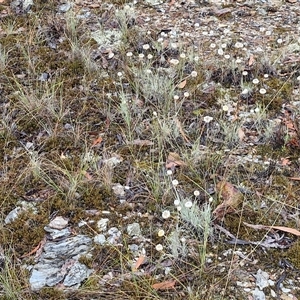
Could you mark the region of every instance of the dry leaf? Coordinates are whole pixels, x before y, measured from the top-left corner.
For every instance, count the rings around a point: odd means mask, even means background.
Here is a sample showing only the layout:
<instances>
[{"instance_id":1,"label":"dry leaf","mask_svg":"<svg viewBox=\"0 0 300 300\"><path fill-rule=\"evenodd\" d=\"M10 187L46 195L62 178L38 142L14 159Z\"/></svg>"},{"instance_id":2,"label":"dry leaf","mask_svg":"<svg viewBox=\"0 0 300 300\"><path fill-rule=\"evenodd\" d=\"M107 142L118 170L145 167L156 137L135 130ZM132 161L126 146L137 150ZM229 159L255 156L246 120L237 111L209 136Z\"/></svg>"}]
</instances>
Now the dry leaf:
<instances>
[{"instance_id":1,"label":"dry leaf","mask_svg":"<svg viewBox=\"0 0 300 300\"><path fill-rule=\"evenodd\" d=\"M162 44L162 48L165 49L169 46L169 42L166 38L166 40L164 40Z\"/></svg>"},{"instance_id":2,"label":"dry leaf","mask_svg":"<svg viewBox=\"0 0 300 300\"><path fill-rule=\"evenodd\" d=\"M217 9L213 12L219 17L222 16L226 14L228 14L232 12L232 9L230 8L225 8L221 9Z\"/></svg>"},{"instance_id":3,"label":"dry leaf","mask_svg":"<svg viewBox=\"0 0 300 300\"><path fill-rule=\"evenodd\" d=\"M154 142L153 142L149 140L143 140L138 139L134 140L131 144L141 146L150 146L154 145Z\"/></svg>"},{"instance_id":4,"label":"dry leaf","mask_svg":"<svg viewBox=\"0 0 300 300\"><path fill-rule=\"evenodd\" d=\"M245 225L254 229L259 229L257 230L264 229L268 229L266 230L273 229L278 230L293 234L293 235L300 236L300 231L296 230L297 229L281 226L273 226L259 225L249 224L245 222L243 222Z\"/></svg>"},{"instance_id":5,"label":"dry leaf","mask_svg":"<svg viewBox=\"0 0 300 300\"><path fill-rule=\"evenodd\" d=\"M185 133L179 120L177 119L179 118L175 118L176 124L179 131L185 141L185 142L190 144L190 142Z\"/></svg>"},{"instance_id":6,"label":"dry leaf","mask_svg":"<svg viewBox=\"0 0 300 300\"><path fill-rule=\"evenodd\" d=\"M83 171L83 173L84 177L88 180L92 180L93 178L91 174L86 171Z\"/></svg>"},{"instance_id":7,"label":"dry leaf","mask_svg":"<svg viewBox=\"0 0 300 300\"><path fill-rule=\"evenodd\" d=\"M174 289L174 288L176 281L172 280L170 281L166 281L159 283L153 284L152 287L153 289L158 290Z\"/></svg>"},{"instance_id":8,"label":"dry leaf","mask_svg":"<svg viewBox=\"0 0 300 300\"><path fill-rule=\"evenodd\" d=\"M248 66L252 66L254 64L255 60L254 56L252 55L250 55L250 57L248 61Z\"/></svg>"},{"instance_id":9,"label":"dry leaf","mask_svg":"<svg viewBox=\"0 0 300 300\"><path fill-rule=\"evenodd\" d=\"M237 133L240 141L243 141L245 137L245 135L244 131L241 127L239 128L238 129Z\"/></svg>"},{"instance_id":10,"label":"dry leaf","mask_svg":"<svg viewBox=\"0 0 300 300\"><path fill-rule=\"evenodd\" d=\"M286 166L291 164L291 160L290 162L289 157L285 157L287 158L281 158L280 161L281 159L281 164L282 166Z\"/></svg>"},{"instance_id":11,"label":"dry leaf","mask_svg":"<svg viewBox=\"0 0 300 300\"><path fill-rule=\"evenodd\" d=\"M185 80L184 80L177 85L177 86L179 89L183 89L186 85L187 81Z\"/></svg>"},{"instance_id":12,"label":"dry leaf","mask_svg":"<svg viewBox=\"0 0 300 300\"><path fill-rule=\"evenodd\" d=\"M292 131L295 131L295 128L293 122L287 120L285 123L285 124L287 128L288 129Z\"/></svg>"},{"instance_id":13,"label":"dry leaf","mask_svg":"<svg viewBox=\"0 0 300 300\"><path fill-rule=\"evenodd\" d=\"M102 137L99 137L93 141L92 146L93 147L102 143L103 139Z\"/></svg>"},{"instance_id":14,"label":"dry leaf","mask_svg":"<svg viewBox=\"0 0 300 300\"><path fill-rule=\"evenodd\" d=\"M28 253L21 256L21 258L24 258L30 256L35 253L39 254L39 249L43 248L46 242L46 241L45 237L33 250Z\"/></svg>"},{"instance_id":15,"label":"dry leaf","mask_svg":"<svg viewBox=\"0 0 300 300\"><path fill-rule=\"evenodd\" d=\"M140 255L138 259L132 268L132 271L135 272L136 272L141 265L145 262L145 258L147 258L143 255Z\"/></svg>"},{"instance_id":16,"label":"dry leaf","mask_svg":"<svg viewBox=\"0 0 300 300\"><path fill-rule=\"evenodd\" d=\"M102 67L103 69L107 69L109 65L108 62L108 60L103 56L101 57Z\"/></svg>"},{"instance_id":17,"label":"dry leaf","mask_svg":"<svg viewBox=\"0 0 300 300\"><path fill-rule=\"evenodd\" d=\"M177 167L186 166L186 164L185 162L181 160L180 156L176 153L174 152L170 152L167 159L166 164L166 168L169 169L174 170L176 166Z\"/></svg>"},{"instance_id":18,"label":"dry leaf","mask_svg":"<svg viewBox=\"0 0 300 300\"><path fill-rule=\"evenodd\" d=\"M300 177L289 177L289 179L297 181L300 181Z\"/></svg>"},{"instance_id":19,"label":"dry leaf","mask_svg":"<svg viewBox=\"0 0 300 300\"><path fill-rule=\"evenodd\" d=\"M88 7L91 8L99 8L100 6L100 4L96 3L95 4L91 3L93 4L88 4Z\"/></svg>"},{"instance_id":20,"label":"dry leaf","mask_svg":"<svg viewBox=\"0 0 300 300\"><path fill-rule=\"evenodd\" d=\"M225 181L221 181L217 184L216 188L219 195L220 194L223 200L223 202L217 206L213 213L218 220L222 219L226 213L229 213L235 210L240 204L243 200L243 194L238 190L230 183Z\"/></svg>"}]
</instances>

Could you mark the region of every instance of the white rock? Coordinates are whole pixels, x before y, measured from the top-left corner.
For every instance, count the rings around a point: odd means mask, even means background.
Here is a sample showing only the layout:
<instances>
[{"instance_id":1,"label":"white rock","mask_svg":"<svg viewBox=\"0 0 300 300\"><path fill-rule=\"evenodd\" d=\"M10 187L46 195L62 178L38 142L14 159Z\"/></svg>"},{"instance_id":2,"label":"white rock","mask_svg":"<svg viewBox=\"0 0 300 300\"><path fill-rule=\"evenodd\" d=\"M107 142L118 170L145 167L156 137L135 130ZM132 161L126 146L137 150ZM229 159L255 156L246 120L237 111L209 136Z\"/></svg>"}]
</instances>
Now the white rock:
<instances>
[{"instance_id":1,"label":"white rock","mask_svg":"<svg viewBox=\"0 0 300 300\"><path fill-rule=\"evenodd\" d=\"M105 244L106 240L105 236L103 234L99 234L95 236L94 239L94 243L97 244L101 245Z\"/></svg>"},{"instance_id":2,"label":"white rock","mask_svg":"<svg viewBox=\"0 0 300 300\"><path fill-rule=\"evenodd\" d=\"M49 227L60 230L61 229L65 228L68 224L68 219L61 216L59 216L55 217L49 224Z\"/></svg>"},{"instance_id":3,"label":"white rock","mask_svg":"<svg viewBox=\"0 0 300 300\"><path fill-rule=\"evenodd\" d=\"M277 296L276 292L272 289L270 289L271 296L274 298L278 297Z\"/></svg>"},{"instance_id":4,"label":"white rock","mask_svg":"<svg viewBox=\"0 0 300 300\"><path fill-rule=\"evenodd\" d=\"M290 293L291 291L291 289L287 288L281 287L282 292L286 294Z\"/></svg>"}]
</instances>

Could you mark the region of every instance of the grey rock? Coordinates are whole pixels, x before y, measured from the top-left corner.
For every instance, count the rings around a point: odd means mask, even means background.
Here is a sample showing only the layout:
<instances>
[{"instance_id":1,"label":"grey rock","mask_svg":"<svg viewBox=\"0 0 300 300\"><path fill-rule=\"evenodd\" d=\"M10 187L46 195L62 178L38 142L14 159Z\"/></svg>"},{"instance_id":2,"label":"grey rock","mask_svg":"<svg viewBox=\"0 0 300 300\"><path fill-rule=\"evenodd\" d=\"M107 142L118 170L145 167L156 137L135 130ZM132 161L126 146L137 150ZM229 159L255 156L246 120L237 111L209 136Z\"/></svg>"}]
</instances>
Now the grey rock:
<instances>
[{"instance_id":1,"label":"grey rock","mask_svg":"<svg viewBox=\"0 0 300 300\"><path fill-rule=\"evenodd\" d=\"M260 291L260 290L256 288L252 293L253 297L254 300L265 300L266 298L266 297L263 291Z\"/></svg>"},{"instance_id":2,"label":"grey rock","mask_svg":"<svg viewBox=\"0 0 300 300\"><path fill-rule=\"evenodd\" d=\"M129 245L128 246L128 247L131 252L135 252L134 253L139 251L139 246L136 244L131 244Z\"/></svg>"},{"instance_id":3,"label":"grey rock","mask_svg":"<svg viewBox=\"0 0 300 300\"><path fill-rule=\"evenodd\" d=\"M31 0L15 0L10 3L11 10L12 9L18 13L28 13L31 8L33 4L33 1Z\"/></svg>"},{"instance_id":4,"label":"grey rock","mask_svg":"<svg viewBox=\"0 0 300 300\"><path fill-rule=\"evenodd\" d=\"M71 124L67 123L64 125L64 128L67 130L73 130L74 128Z\"/></svg>"},{"instance_id":5,"label":"grey rock","mask_svg":"<svg viewBox=\"0 0 300 300\"><path fill-rule=\"evenodd\" d=\"M117 227L112 227L108 230L108 234L111 235L118 235L120 232Z\"/></svg>"},{"instance_id":6,"label":"grey rock","mask_svg":"<svg viewBox=\"0 0 300 300\"><path fill-rule=\"evenodd\" d=\"M26 142L25 147L28 151L31 147L32 149L34 145L32 142Z\"/></svg>"},{"instance_id":7,"label":"grey rock","mask_svg":"<svg viewBox=\"0 0 300 300\"><path fill-rule=\"evenodd\" d=\"M260 269L257 272L257 274L253 276L256 278L256 286L259 287L260 290L263 290L264 288L269 286L269 281L268 283L269 275L269 274L265 272Z\"/></svg>"},{"instance_id":8,"label":"grey rock","mask_svg":"<svg viewBox=\"0 0 300 300\"><path fill-rule=\"evenodd\" d=\"M92 246L92 239L84 235L78 235L59 241L48 241L44 246L43 251L37 263L32 267L32 271L29 282L32 290L38 290L46 286L54 286L61 282L68 286L78 285L90 275L93 271L77 261L82 255L86 255ZM68 228L61 230L62 231L67 230ZM51 229L49 226L47 229ZM58 232L59 230L54 231Z\"/></svg>"},{"instance_id":9,"label":"grey rock","mask_svg":"<svg viewBox=\"0 0 300 300\"><path fill-rule=\"evenodd\" d=\"M69 3L67 3L60 5L58 9L60 13L64 13L70 10L72 6L72 4L68 2Z\"/></svg>"},{"instance_id":10,"label":"grey rock","mask_svg":"<svg viewBox=\"0 0 300 300\"><path fill-rule=\"evenodd\" d=\"M59 275L60 268L55 268L54 266L40 265L36 265L34 269L32 271L31 276L29 280L30 285L32 290L38 290L46 286L53 286L59 283L64 277L63 275Z\"/></svg>"},{"instance_id":11,"label":"grey rock","mask_svg":"<svg viewBox=\"0 0 300 300\"><path fill-rule=\"evenodd\" d=\"M84 279L88 278L88 277L93 271L83 264L79 263L81 262L76 261L69 271L63 282L64 285L67 286L72 286L80 284Z\"/></svg>"},{"instance_id":12,"label":"grey rock","mask_svg":"<svg viewBox=\"0 0 300 300\"><path fill-rule=\"evenodd\" d=\"M45 225L44 230L49 233L49 235L53 241L54 240L60 238L67 237L71 235L71 230L70 228L66 228L61 230L54 229L49 227L50 226L46 226Z\"/></svg>"},{"instance_id":13,"label":"grey rock","mask_svg":"<svg viewBox=\"0 0 300 300\"><path fill-rule=\"evenodd\" d=\"M27 201L20 201L16 204L18 204L18 206L10 212L9 213L4 220L5 224L8 224L14 221L18 218L19 214L23 212L28 210L32 210L34 212L32 213L37 213L37 210L34 204L26 202Z\"/></svg>"},{"instance_id":14,"label":"grey rock","mask_svg":"<svg viewBox=\"0 0 300 300\"><path fill-rule=\"evenodd\" d=\"M61 241L55 242L49 242L45 244L44 249L44 253L42 254L42 258L52 258L50 259L57 258L69 258L78 256L78 255L86 253L91 247L92 241L88 236L82 235L78 235L71 238L68 238Z\"/></svg>"},{"instance_id":15,"label":"grey rock","mask_svg":"<svg viewBox=\"0 0 300 300\"><path fill-rule=\"evenodd\" d=\"M109 237L107 238L107 242L110 244L118 244L120 242L121 232L117 229L119 228L113 227L108 230Z\"/></svg>"},{"instance_id":16,"label":"grey rock","mask_svg":"<svg viewBox=\"0 0 300 300\"><path fill-rule=\"evenodd\" d=\"M39 80L43 82L50 80L48 79L50 79L50 74L46 72L44 72L40 75Z\"/></svg>"},{"instance_id":17,"label":"grey rock","mask_svg":"<svg viewBox=\"0 0 300 300\"><path fill-rule=\"evenodd\" d=\"M30 285L32 290L38 290L42 288L46 285L47 276L45 272L37 270L33 270L31 274L31 276L29 280Z\"/></svg>"},{"instance_id":18,"label":"grey rock","mask_svg":"<svg viewBox=\"0 0 300 300\"><path fill-rule=\"evenodd\" d=\"M16 220L17 219L19 215L23 210L21 207L17 207L10 212L9 213L6 217L4 221L6 223L4 224L9 224Z\"/></svg>"}]
</instances>

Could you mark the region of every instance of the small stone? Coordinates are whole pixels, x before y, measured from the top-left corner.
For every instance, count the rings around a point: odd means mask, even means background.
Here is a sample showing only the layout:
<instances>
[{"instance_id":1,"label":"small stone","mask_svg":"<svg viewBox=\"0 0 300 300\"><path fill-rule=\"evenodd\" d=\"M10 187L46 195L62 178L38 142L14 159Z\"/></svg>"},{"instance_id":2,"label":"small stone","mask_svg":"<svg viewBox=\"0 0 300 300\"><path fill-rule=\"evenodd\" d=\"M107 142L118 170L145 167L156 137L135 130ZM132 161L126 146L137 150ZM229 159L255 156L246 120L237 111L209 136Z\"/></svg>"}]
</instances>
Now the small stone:
<instances>
[{"instance_id":1,"label":"small stone","mask_svg":"<svg viewBox=\"0 0 300 300\"><path fill-rule=\"evenodd\" d=\"M253 297L254 300L265 300L266 298L266 297L263 291L260 291L260 290L256 288L252 293Z\"/></svg>"},{"instance_id":2,"label":"small stone","mask_svg":"<svg viewBox=\"0 0 300 300\"><path fill-rule=\"evenodd\" d=\"M69 11L72 6L71 3L66 3L59 6L59 12L64 13L68 11Z\"/></svg>"},{"instance_id":3,"label":"small stone","mask_svg":"<svg viewBox=\"0 0 300 300\"><path fill-rule=\"evenodd\" d=\"M269 274L265 272L260 269L257 272L257 274L253 276L256 278L256 286L258 286L260 290L263 290L264 288L269 286L269 281L268 283L269 275Z\"/></svg>"},{"instance_id":4,"label":"small stone","mask_svg":"<svg viewBox=\"0 0 300 300\"><path fill-rule=\"evenodd\" d=\"M131 223L133 224L128 224L127 229L127 231L128 235L133 236L139 236L141 235L141 231L140 226L138 223Z\"/></svg>"},{"instance_id":5,"label":"small stone","mask_svg":"<svg viewBox=\"0 0 300 300\"><path fill-rule=\"evenodd\" d=\"M114 167L121 163L123 160L124 159L120 156L116 155L117 156L114 156L110 158L102 160L102 163L107 166L110 167Z\"/></svg>"},{"instance_id":6,"label":"small stone","mask_svg":"<svg viewBox=\"0 0 300 300\"><path fill-rule=\"evenodd\" d=\"M73 130L74 128L71 124L67 123L64 125L64 128L67 130Z\"/></svg>"},{"instance_id":7,"label":"small stone","mask_svg":"<svg viewBox=\"0 0 300 300\"><path fill-rule=\"evenodd\" d=\"M286 294L290 293L291 291L291 289L287 288L281 287L282 292Z\"/></svg>"},{"instance_id":8,"label":"small stone","mask_svg":"<svg viewBox=\"0 0 300 300\"><path fill-rule=\"evenodd\" d=\"M132 244L128 245L129 250L133 252L137 252L139 250L139 246L136 244Z\"/></svg>"},{"instance_id":9,"label":"small stone","mask_svg":"<svg viewBox=\"0 0 300 300\"><path fill-rule=\"evenodd\" d=\"M107 229L107 224L109 220L108 218L104 218L100 219L97 223L97 228L101 231L106 231Z\"/></svg>"},{"instance_id":10,"label":"small stone","mask_svg":"<svg viewBox=\"0 0 300 300\"><path fill-rule=\"evenodd\" d=\"M277 296L276 292L272 289L270 289L270 293L273 298L276 298Z\"/></svg>"},{"instance_id":11,"label":"small stone","mask_svg":"<svg viewBox=\"0 0 300 300\"><path fill-rule=\"evenodd\" d=\"M44 72L40 75L39 80L43 82L47 81L50 77L50 74L46 72Z\"/></svg>"},{"instance_id":12,"label":"small stone","mask_svg":"<svg viewBox=\"0 0 300 300\"><path fill-rule=\"evenodd\" d=\"M6 217L4 221L5 221L5 224L9 224L16 220L17 219L19 215L23 210L21 207L17 207L10 212L9 213Z\"/></svg>"},{"instance_id":13,"label":"small stone","mask_svg":"<svg viewBox=\"0 0 300 300\"><path fill-rule=\"evenodd\" d=\"M125 191L124 185L123 187L120 183L116 183L118 184L115 184L112 188L115 195L119 197L124 197L126 192Z\"/></svg>"},{"instance_id":14,"label":"small stone","mask_svg":"<svg viewBox=\"0 0 300 300\"><path fill-rule=\"evenodd\" d=\"M268 280L269 286L275 286L275 282L273 280L270 279Z\"/></svg>"},{"instance_id":15,"label":"small stone","mask_svg":"<svg viewBox=\"0 0 300 300\"><path fill-rule=\"evenodd\" d=\"M116 244L120 241L121 233L118 229L119 228L113 227L108 230L108 234L111 235L107 238L107 242L110 244Z\"/></svg>"},{"instance_id":16,"label":"small stone","mask_svg":"<svg viewBox=\"0 0 300 300\"><path fill-rule=\"evenodd\" d=\"M121 233L120 232L117 227L112 227L108 230L108 234L113 235Z\"/></svg>"},{"instance_id":17,"label":"small stone","mask_svg":"<svg viewBox=\"0 0 300 300\"><path fill-rule=\"evenodd\" d=\"M32 142L27 142L25 146L25 147L28 151L31 147L32 149L34 145Z\"/></svg>"},{"instance_id":18,"label":"small stone","mask_svg":"<svg viewBox=\"0 0 300 300\"><path fill-rule=\"evenodd\" d=\"M103 234L99 234L95 236L94 239L94 243L97 244L101 245L105 244L106 240L105 236Z\"/></svg>"},{"instance_id":19,"label":"small stone","mask_svg":"<svg viewBox=\"0 0 300 300\"><path fill-rule=\"evenodd\" d=\"M87 225L87 222L82 220L79 222L78 221L78 226L79 228L84 226Z\"/></svg>"}]
</instances>

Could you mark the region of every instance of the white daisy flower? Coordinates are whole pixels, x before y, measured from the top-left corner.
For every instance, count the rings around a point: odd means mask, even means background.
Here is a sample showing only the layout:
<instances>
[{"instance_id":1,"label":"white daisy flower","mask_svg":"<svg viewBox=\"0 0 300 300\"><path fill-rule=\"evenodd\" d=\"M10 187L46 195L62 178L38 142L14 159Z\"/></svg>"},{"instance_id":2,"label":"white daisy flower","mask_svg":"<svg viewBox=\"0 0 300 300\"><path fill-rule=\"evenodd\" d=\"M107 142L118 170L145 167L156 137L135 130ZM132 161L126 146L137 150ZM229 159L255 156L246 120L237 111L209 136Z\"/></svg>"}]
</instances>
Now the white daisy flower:
<instances>
[{"instance_id":1,"label":"white daisy flower","mask_svg":"<svg viewBox=\"0 0 300 300\"><path fill-rule=\"evenodd\" d=\"M177 186L179 184L178 180L174 179L172 182L173 186Z\"/></svg>"},{"instance_id":2,"label":"white daisy flower","mask_svg":"<svg viewBox=\"0 0 300 300\"><path fill-rule=\"evenodd\" d=\"M196 71L192 71L191 73L191 77L197 77L197 72Z\"/></svg>"},{"instance_id":3,"label":"white daisy flower","mask_svg":"<svg viewBox=\"0 0 300 300\"><path fill-rule=\"evenodd\" d=\"M168 219L170 216L170 211L169 210L165 210L164 212L163 210L162 216L164 219Z\"/></svg>"},{"instance_id":4,"label":"white daisy flower","mask_svg":"<svg viewBox=\"0 0 300 300\"><path fill-rule=\"evenodd\" d=\"M179 199L175 199L174 202L175 207L176 206L180 205L180 200Z\"/></svg>"},{"instance_id":5,"label":"white daisy flower","mask_svg":"<svg viewBox=\"0 0 300 300\"><path fill-rule=\"evenodd\" d=\"M200 192L197 190L194 191L194 196L196 196L196 197L200 195Z\"/></svg>"},{"instance_id":6,"label":"white daisy flower","mask_svg":"<svg viewBox=\"0 0 300 300\"><path fill-rule=\"evenodd\" d=\"M163 246L161 244L157 244L155 248L157 251L162 251L163 250Z\"/></svg>"},{"instance_id":7,"label":"white daisy flower","mask_svg":"<svg viewBox=\"0 0 300 300\"><path fill-rule=\"evenodd\" d=\"M157 234L158 234L159 237L161 237L165 235L165 231L162 229L160 229Z\"/></svg>"},{"instance_id":8,"label":"white daisy flower","mask_svg":"<svg viewBox=\"0 0 300 300\"><path fill-rule=\"evenodd\" d=\"M203 119L205 123L210 123L213 119L213 118L209 116L205 116L204 119Z\"/></svg>"},{"instance_id":9,"label":"white daisy flower","mask_svg":"<svg viewBox=\"0 0 300 300\"><path fill-rule=\"evenodd\" d=\"M192 201L188 201L184 204L186 208L191 208L193 205Z\"/></svg>"}]
</instances>

